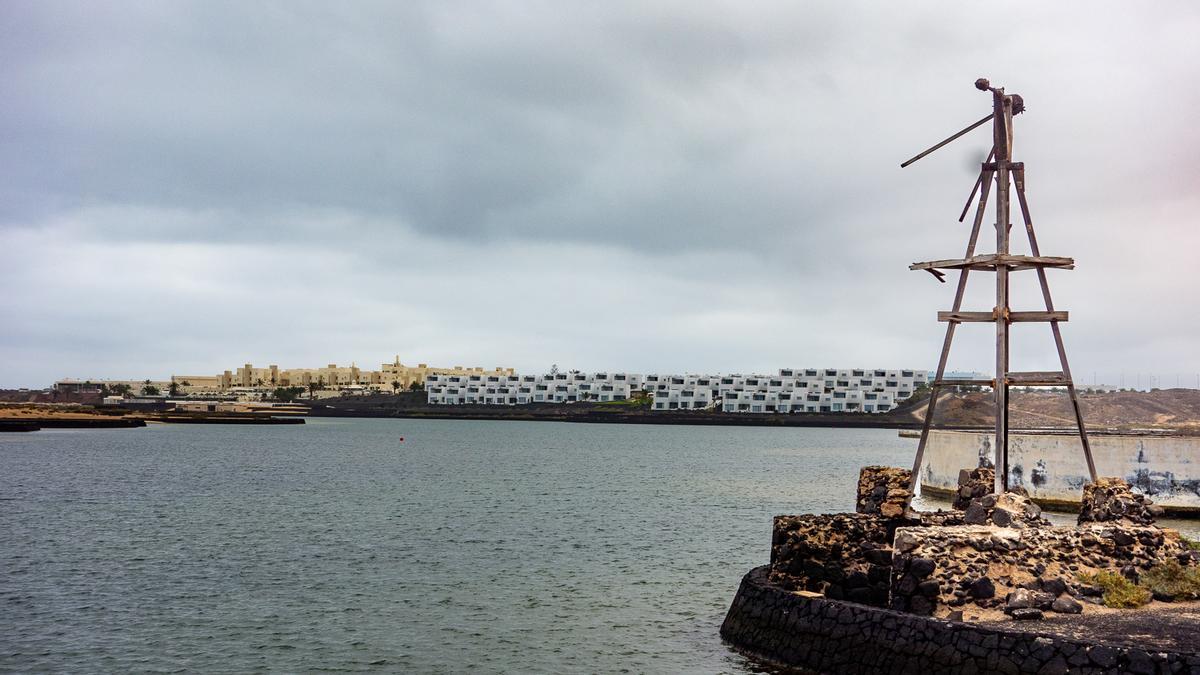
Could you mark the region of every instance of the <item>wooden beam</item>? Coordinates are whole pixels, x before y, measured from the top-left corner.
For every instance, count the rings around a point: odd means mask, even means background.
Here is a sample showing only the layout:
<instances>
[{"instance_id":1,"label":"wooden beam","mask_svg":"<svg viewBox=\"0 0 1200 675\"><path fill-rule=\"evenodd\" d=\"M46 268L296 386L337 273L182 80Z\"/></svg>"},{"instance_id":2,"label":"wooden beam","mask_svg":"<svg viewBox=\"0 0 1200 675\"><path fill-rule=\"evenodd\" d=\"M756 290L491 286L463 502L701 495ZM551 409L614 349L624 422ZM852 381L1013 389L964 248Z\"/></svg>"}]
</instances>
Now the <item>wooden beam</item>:
<instances>
[{"instance_id":1,"label":"wooden beam","mask_svg":"<svg viewBox=\"0 0 1200 675\"><path fill-rule=\"evenodd\" d=\"M910 489L915 495L919 488L919 479L923 458L923 454L928 440L939 392L938 384L944 376L951 346L957 324L952 322L947 325L944 341L935 377L935 383L931 388L931 394L926 409L920 438L911 473ZM986 171L981 183L982 187L976 213L964 257L971 257L974 253L988 201L994 172ZM961 308L970 269L960 269L955 298L951 310L958 312Z\"/></svg>"},{"instance_id":2,"label":"wooden beam","mask_svg":"<svg viewBox=\"0 0 1200 675\"><path fill-rule=\"evenodd\" d=\"M1036 322L1067 321L1069 317L1068 311L1018 311L1009 313L1009 323L1026 322ZM967 322L991 322L996 320L994 312L964 311L958 312L938 311L938 322L944 322L953 321L962 323Z\"/></svg>"},{"instance_id":3,"label":"wooden beam","mask_svg":"<svg viewBox=\"0 0 1200 675\"><path fill-rule=\"evenodd\" d=\"M1074 259L1069 257L1045 256L1030 256L1003 254L985 254L958 259L949 259L912 263L909 270L947 269L962 269L993 270L1000 266L1012 270L1049 268L1074 269Z\"/></svg>"},{"instance_id":4,"label":"wooden beam","mask_svg":"<svg viewBox=\"0 0 1200 675\"><path fill-rule=\"evenodd\" d=\"M1018 386L1064 386L1070 384L1070 379L1062 371L1029 371L1025 372L1008 372L1005 378L1008 384Z\"/></svg>"},{"instance_id":5,"label":"wooden beam","mask_svg":"<svg viewBox=\"0 0 1200 675\"><path fill-rule=\"evenodd\" d=\"M986 386L994 386L995 383L993 379L981 378L943 378L932 381L931 386L943 387L944 386L967 386L971 385Z\"/></svg>"}]
</instances>

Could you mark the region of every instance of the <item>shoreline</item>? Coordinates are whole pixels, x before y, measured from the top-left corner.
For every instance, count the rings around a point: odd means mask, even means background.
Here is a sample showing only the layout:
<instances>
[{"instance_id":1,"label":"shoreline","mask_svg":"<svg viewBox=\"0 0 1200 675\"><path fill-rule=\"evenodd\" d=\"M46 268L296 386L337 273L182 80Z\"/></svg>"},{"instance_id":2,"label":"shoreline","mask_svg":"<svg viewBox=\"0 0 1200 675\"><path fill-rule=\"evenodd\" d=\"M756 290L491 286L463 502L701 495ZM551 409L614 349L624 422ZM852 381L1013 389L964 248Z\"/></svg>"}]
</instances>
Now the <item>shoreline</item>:
<instances>
[{"instance_id":1,"label":"shoreline","mask_svg":"<svg viewBox=\"0 0 1200 675\"><path fill-rule=\"evenodd\" d=\"M689 412L611 411L592 407L577 411L558 408L525 408L473 406L457 406L452 409L448 406L411 408L356 407L338 407L320 404L311 404L308 417L346 418L350 417L377 418L559 422L614 424L726 426L811 427L848 428L921 429L921 422L898 419L886 415L801 413L777 414ZM982 430L982 427L953 427L965 430Z\"/></svg>"}]
</instances>

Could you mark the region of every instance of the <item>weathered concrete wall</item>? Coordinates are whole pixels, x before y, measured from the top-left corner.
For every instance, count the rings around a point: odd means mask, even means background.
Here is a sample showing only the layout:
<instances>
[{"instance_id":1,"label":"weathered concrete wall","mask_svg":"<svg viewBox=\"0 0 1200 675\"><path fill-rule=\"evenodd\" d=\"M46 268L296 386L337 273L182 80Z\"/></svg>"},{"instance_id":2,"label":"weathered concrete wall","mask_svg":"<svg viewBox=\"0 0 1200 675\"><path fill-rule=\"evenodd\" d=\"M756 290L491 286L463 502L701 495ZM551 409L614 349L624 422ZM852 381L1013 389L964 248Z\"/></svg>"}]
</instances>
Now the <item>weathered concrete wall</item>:
<instances>
[{"instance_id":1,"label":"weathered concrete wall","mask_svg":"<svg viewBox=\"0 0 1200 675\"><path fill-rule=\"evenodd\" d=\"M1098 475L1123 477L1138 492L1150 496L1156 504L1171 512L1200 513L1200 436L1153 436L1089 434ZM1078 505L1088 476L1080 441L1077 435L1012 433L1009 444L1010 486L1024 487L1034 499L1044 504ZM991 462L994 438L990 433L934 430L930 434L920 479L923 488L946 494L956 491L960 469L979 467L981 460Z\"/></svg>"},{"instance_id":2,"label":"weathered concrete wall","mask_svg":"<svg viewBox=\"0 0 1200 675\"><path fill-rule=\"evenodd\" d=\"M771 662L826 673L913 673L923 675L934 673L1173 673L1200 672L1200 656L1081 642L1077 640L1028 632L1015 627L1007 630L911 615L879 608L826 599L801 596L769 584L766 566L751 570L744 578L722 625L720 634L738 649Z\"/></svg>"}]
</instances>

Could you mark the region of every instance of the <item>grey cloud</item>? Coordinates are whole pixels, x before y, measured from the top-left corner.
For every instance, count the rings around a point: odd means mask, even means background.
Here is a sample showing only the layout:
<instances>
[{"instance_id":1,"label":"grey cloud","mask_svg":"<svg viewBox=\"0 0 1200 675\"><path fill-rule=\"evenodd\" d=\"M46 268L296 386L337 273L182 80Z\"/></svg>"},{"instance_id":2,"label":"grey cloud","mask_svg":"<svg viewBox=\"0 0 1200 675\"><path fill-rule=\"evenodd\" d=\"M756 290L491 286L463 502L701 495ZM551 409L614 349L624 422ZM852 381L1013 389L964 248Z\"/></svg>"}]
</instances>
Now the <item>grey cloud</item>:
<instances>
[{"instance_id":1,"label":"grey cloud","mask_svg":"<svg viewBox=\"0 0 1200 675\"><path fill-rule=\"evenodd\" d=\"M0 240L6 245L0 282L22 291L0 301L9 324L0 341L7 365L0 384L64 375L38 363L80 364L103 352L117 371L154 352L158 369L201 349L214 364L268 352L280 331L293 335L290 357L323 361L329 344L386 355L401 348L451 360L651 369L745 369L801 362L929 364L941 336L932 314L950 301L945 287L904 269L909 261L960 255L968 227L954 222L989 142L982 130L902 172L897 163L986 113L989 101L969 86L981 74L1026 96L1030 112L1018 121L1017 155L1029 165L1031 199L1045 251L1077 256L1080 270L1054 280L1062 305L1074 311L1067 338L1078 362L1098 371L1127 360L1144 368L1200 370L1171 340L1196 329L1191 313L1152 311L1188 305L1199 277L1184 250L1194 242L1200 93L1189 84L1200 79L1200 12L1189 3L1018 5L1012 8L918 3L902 7L863 3L352 3L4 3L0 11ZM120 304L87 302L93 275L113 275L99 287L155 312L153 320ZM1150 340L1138 326L1105 323L1111 311L1145 312L1164 336ZM264 296L292 313L339 317L295 326L257 309ZM983 369L990 363L983 344L961 350L963 365ZM512 327L547 315L559 317L535 336ZM93 326L94 334L64 335L55 325Z\"/></svg>"}]
</instances>

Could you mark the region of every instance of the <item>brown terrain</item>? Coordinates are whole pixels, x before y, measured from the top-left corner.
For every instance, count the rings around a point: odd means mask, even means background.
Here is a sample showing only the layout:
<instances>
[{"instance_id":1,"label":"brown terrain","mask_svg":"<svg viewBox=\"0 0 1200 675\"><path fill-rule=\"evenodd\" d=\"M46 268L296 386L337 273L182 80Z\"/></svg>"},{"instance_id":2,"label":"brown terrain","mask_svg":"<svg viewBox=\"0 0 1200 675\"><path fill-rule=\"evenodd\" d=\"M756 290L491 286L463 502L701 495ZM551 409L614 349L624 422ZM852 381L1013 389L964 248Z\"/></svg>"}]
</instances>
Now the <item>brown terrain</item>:
<instances>
[{"instance_id":1,"label":"brown terrain","mask_svg":"<svg viewBox=\"0 0 1200 675\"><path fill-rule=\"evenodd\" d=\"M927 399L908 400L892 413L874 415L847 413L782 415L686 411L676 414L650 411L641 406L583 403L571 405L501 406L426 406L420 393L407 393L324 400L313 407L311 414L318 416L412 417L503 419L564 419L571 421L649 422L686 424L753 423L768 425L854 426L915 427L922 423ZM1165 389L1146 392L1080 393L1081 406L1087 426L1095 428L1132 429L1148 428L1200 433L1200 389ZM37 400L52 399L48 393L0 392L0 400L21 401L0 404L0 420L81 419L129 415L131 411L97 408L82 401L62 402L76 397L63 396L56 402ZM1074 418L1066 392L1053 390L1025 390L1011 392L1012 428L1074 427ZM938 425L969 427L991 427L994 423L991 392L943 393L938 403L935 420Z\"/></svg>"},{"instance_id":2,"label":"brown terrain","mask_svg":"<svg viewBox=\"0 0 1200 675\"><path fill-rule=\"evenodd\" d=\"M1148 392L1126 391L1107 393L1080 393L1080 404L1085 422L1090 427L1127 429L1132 428L1159 428L1200 432L1200 389L1162 389ZM1075 424L1069 398L1062 390L1025 390L1011 392L1010 407L1013 428L1071 427ZM944 395L939 399L934 418L935 423L968 426L989 426L994 424L991 392L970 392ZM917 421L924 420L924 402L917 404L906 404L901 412Z\"/></svg>"}]
</instances>

